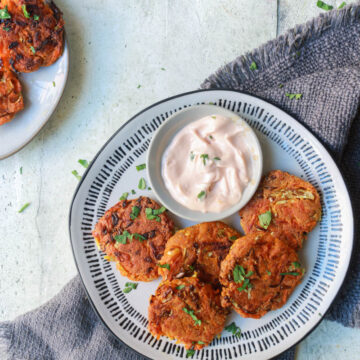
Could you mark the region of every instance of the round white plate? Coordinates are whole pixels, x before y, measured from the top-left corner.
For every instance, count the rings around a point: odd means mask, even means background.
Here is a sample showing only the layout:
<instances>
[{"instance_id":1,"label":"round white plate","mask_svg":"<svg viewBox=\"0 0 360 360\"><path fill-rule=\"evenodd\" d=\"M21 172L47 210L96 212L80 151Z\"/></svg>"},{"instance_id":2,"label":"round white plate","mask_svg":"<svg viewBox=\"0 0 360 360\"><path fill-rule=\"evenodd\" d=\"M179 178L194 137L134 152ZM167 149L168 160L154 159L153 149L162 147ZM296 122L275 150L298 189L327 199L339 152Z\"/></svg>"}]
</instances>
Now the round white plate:
<instances>
[{"instance_id":1,"label":"round white plate","mask_svg":"<svg viewBox=\"0 0 360 360\"><path fill-rule=\"evenodd\" d=\"M66 40L62 56L52 65L48 67L41 67L37 72L22 74L18 75L23 88L24 104L24 110L15 115L12 121L0 126L0 159L3 159L17 152L32 140L45 124L51 116L60 100L65 87L69 70L69 52Z\"/></svg>"},{"instance_id":2,"label":"round white plate","mask_svg":"<svg viewBox=\"0 0 360 360\"><path fill-rule=\"evenodd\" d=\"M138 178L147 176L145 170L138 172L134 166L145 162L147 149L155 130L174 112L193 105L213 103L240 114L256 132L259 138L264 156L264 172L274 169L284 170L310 181L322 196L323 216L321 222L309 236L299 256L307 271L302 283L298 286L284 307L270 313L258 320L242 318L233 311L228 318L228 324L234 321L243 331L240 339L225 331L208 347L195 353L193 359L268 359L281 353L294 345L302 339L319 323L337 294L347 272L353 245L353 215L347 190L340 172L328 152L310 132L282 110L258 98L239 92L223 90L208 90L182 94L158 103L141 112L120 128L98 153L83 177L75 193L69 214L69 230L76 263L90 300L103 322L120 340L146 357L157 360L186 358L184 347L164 337L156 341L147 330L147 316L148 300L161 280L148 283L139 283L138 289L125 295L122 290L127 279L121 276L114 264L104 260L104 254L97 249L91 234L93 227L106 210L117 202L122 193L135 189L137 194L130 197L142 195L154 197L150 190L137 190ZM239 218L236 213L225 221L240 230ZM192 222L174 217L178 226L190 226Z\"/></svg>"}]
</instances>

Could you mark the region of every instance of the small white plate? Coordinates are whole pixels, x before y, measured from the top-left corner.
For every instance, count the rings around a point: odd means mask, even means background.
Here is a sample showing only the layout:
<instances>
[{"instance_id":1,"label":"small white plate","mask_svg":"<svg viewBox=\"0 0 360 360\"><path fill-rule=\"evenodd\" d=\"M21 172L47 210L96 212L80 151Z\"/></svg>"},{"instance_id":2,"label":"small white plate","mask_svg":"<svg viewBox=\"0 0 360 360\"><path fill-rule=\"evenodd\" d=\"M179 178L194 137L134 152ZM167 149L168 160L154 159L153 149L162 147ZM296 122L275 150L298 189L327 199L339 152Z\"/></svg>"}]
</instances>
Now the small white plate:
<instances>
[{"instance_id":1,"label":"small white plate","mask_svg":"<svg viewBox=\"0 0 360 360\"><path fill-rule=\"evenodd\" d=\"M64 50L61 57L52 65L48 67L41 67L37 72L22 74L18 75L23 88L24 102L24 110L15 115L12 121L0 126L0 159L3 159L17 152L31 141L46 123L54 111L59 102L65 87L69 70L69 53L67 44L65 40Z\"/></svg>"},{"instance_id":2,"label":"small white plate","mask_svg":"<svg viewBox=\"0 0 360 360\"><path fill-rule=\"evenodd\" d=\"M234 321L243 330L240 339L225 331L207 347L197 353L191 358L199 360L238 359L259 360L272 358L290 348L304 338L321 320L336 296L344 280L348 268L353 246L353 216L349 196L342 177L335 163L322 144L302 125L282 110L256 97L235 91L221 90L207 90L182 94L157 103L136 115L117 131L98 153L83 176L73 198L69 218L69 229L75 260L90 301L106 326L124 343L146 357L158 360L186 359L186 352L183 346L163 336L158 340L151 336L147 328L147 313L150 295L154 293L161 279L146 283L140 282L136 290L124 295L123 290L128 280L119 273L114 263L109 263L97 248L91 232L96 223L106 210L118 202L122 193L135 189L137 193L129 197L134 198L141 195L156 198L151 191L137 189L140 177L146 178L146 171L137 171L135 166L145 162L147 152L151 139L161 124L177 111L196 105L213 103L239 114L254 129L262 146L264 172L275 169L281 169L310 181L320 193L323 212L321 222L309 235L299 256L307 271L302 281L282 308L268 313L259 320L242 318L233 311L228 317L227 325ZM224 220L240 231L240 221L238 213ZM194 222L173 216L178 227L191 226Z\"/></svg>"},{"instance_id":3,"label":"small white plate","mask_svg":"<svg viewBox=\"0 0 360 360\"><path fill-rule=\"evenodd\" d=\"M150 144L147 154L147 172L149 181L152 189L159 201L169 210L176 215L189 220L199 222L205 222L223 219L232 215L241 209L251 198L255 192L261 179L262 173L262 153L260 144L255 133L247 123L237 114L227 109L213 105L200 105L188 108L176 113L165 121L154 135ZM184 206L175 200L167 189L162 176L162 162L164 153L176 134L183 128L194 121L210 115L219 115L230 118L245 129L245 141L249 150L248 156L253 158L247 160L250 166L251 181L245 188L241 198L239 202L227 209L219 213L194 211Z\"/></svg>"}]
</instances>

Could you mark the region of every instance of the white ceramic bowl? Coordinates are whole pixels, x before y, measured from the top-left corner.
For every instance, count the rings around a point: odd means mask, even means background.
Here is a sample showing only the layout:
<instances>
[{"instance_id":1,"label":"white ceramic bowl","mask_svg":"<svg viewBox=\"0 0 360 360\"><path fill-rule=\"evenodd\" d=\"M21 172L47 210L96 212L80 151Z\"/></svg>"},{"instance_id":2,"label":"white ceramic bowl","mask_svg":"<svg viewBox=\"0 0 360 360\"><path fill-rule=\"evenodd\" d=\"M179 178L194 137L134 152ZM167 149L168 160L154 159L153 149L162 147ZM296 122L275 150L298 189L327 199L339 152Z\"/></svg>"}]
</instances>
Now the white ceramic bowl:
<instances>
[{"instance_id":1,"label":"white ceramic bowl","mask_svg":"<svg viewBox=\"0 0 360 360\"><path fill-rule=\"evenodd\" d=\"M176 113L167 119L156 132L151 141L147 155L147 165L148 179L154 192L161 204L165 206L171 212L183 218L194 221L199 222L213 221L223 219L233 214L242 208L251 198L255 192L259 184L262 174L263 158L260 144L255 133L247 123L237 114L224 108L212 105L197 105L185 109ZM162 162L164 153L176 134L183 128L192 122L209 115L221 115L233 119L240 125L245 128L247 146L251 151L252 160L249 162L250 166L251 180L245 188L239 202L223 211L219 213L194 211L184 206L175 200L170 193L165 185L162 175Z\"/></svg>"}]
</instances>

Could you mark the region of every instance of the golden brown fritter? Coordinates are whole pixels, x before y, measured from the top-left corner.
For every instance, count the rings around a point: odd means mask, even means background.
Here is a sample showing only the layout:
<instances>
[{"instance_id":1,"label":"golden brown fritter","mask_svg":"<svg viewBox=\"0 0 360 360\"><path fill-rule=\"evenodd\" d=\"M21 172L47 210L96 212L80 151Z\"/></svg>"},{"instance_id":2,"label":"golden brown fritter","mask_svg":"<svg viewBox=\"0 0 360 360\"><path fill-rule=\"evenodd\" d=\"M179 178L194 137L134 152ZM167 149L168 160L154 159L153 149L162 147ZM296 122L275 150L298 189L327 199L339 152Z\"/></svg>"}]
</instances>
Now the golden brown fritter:
<instances>
[{"instance_id":1,"label":"golden brown fritter","mask_svg":"<svg viewBox=\"0 0 360 360\"><path fill-rule=\"evenodd\" d=\"M211 283L216 286L219 282L220 263L225 257L234 241L241 236L238 232L223 222L218 221L198 224L184 229L177 232L169 240L160 263L164 266L168 263L169 269L161 267L160 272L164 279L172 279L190 276L196 271L200 280Z\"/></svg>"},{"instance_id":2,"label":"golden brown fritter","mask_svg":"<svg viewBox=\"0 0 360 360\"><path fill-rule=\"evenodd\" d=\"M159 276L157 263L161 258L163 254L167 240L174 234L174 224L167 214L166 209L162 207L153 200L146 197L139 197L138 199L132 200L123 200L108 210L98 222L94 228L93 235L101 250L107 254L107 258L111 261L116 261L119 270L121 274L134 281L150 281L155 279Z\"/></svg>"},{"instance_id":3,"label":"golden brown fritter","mask_svg":"<svg viewBox=\"0 0 360 360\"><path fill-rule=\"evenodd\" d=\"M243 317L255 318L256 319L263 316L268 312L279 308L284 305L295 288L301 281L304 271L299 263L297 253L282 241L273 237L269 232L259 233L251 233L237 240L232 247L229 253L221 265L220 280L222 287L221 302L223 307L230 306Z\"/></svg>"},{"instance_id":4,"label":"golden brown fritter","mask_svg":"<svg viewBox=\"0 0 360 360\"><path fill-rule=\"evenodd\" d=\"M64 23L61 11L56 6L53 1L35 0L1 0L0 5L0 17L1 21L0 30L0 57L5 67L20 72L32 72L37 70L43 66L48 66L52 64L62 55L64 44Z\"/></svg>"},{"instance_id":5,"label":"golden brown fritter","mask_svg":"<svg viewBox=\"0 0 360 360\"><path fill-rule=\"evenodd\" d=\"M319 194L311 184L295 176L279 170L275 170L270 172L262 181L257 191L251 200L244 208L240 210L241 224L246 234L255 231L266 231L259 220L259 216L271 210L271 221L267 231L278 237L296 250L301 249L303 240L307 235L316 225L321 218L321 207Z\"/></svg>"},{"instance_id":6,"label":"golden brown fritter","mask_svg":"<svg viewBox=\"0 0 360 360\"><path fill-rule=\"evenodd\" d=\"M22 88L20 83L16 75L12 71L3 69L4 70L0 70L0 125L2 125L12 120L12 119L17 112L21 111L24 107L23 97L21 92Z\"/></svg>"},{"instance_id":7,"label":"golden brown fritter","mask_svg":"<svg viewBox=\"0 0 360 360\"><path fill-rule=\"evenodd\" d=\"M228 311L222 308L220 304L220 295L218 290L214 290L211 285L201 282L195 277L191 277L162 282L156 291L155 295L151 296L149 310L148 309L149 330L154 337L166 336L171 339L175 339L184 344L185 348L199 350L205 346L209 345L214 337L222 332Z\"/></svg>"}]
</instances>

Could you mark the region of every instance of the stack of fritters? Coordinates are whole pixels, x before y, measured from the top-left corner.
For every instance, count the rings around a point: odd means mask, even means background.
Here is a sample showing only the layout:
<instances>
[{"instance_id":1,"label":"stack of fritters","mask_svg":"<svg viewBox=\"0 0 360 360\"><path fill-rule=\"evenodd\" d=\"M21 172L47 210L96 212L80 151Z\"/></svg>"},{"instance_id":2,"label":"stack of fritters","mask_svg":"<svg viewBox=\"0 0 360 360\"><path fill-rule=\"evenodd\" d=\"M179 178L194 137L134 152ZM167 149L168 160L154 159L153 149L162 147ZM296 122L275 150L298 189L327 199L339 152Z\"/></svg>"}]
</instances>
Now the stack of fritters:
<instances>
[{"instance_id":1,"label":"stack of fritters","mask_svg":"<svg viewBox=\"0 0 360 360\"><path fill-rule=\"evenodd\" d=\"M48 66L52 64L62 55L64 44L64 23L61 12L56 6L53 1L37 0L2 0L0 3L0 69L1 73L0 94L0 125L4 124L12 119L16 113L23 109L24 105L21 90L21 85L15 73L23 72L25 73L37 71L41 66Z\"/></svg>"},{"instance_id":2,"label":"stack of fritters","mask_svg":"<svg viewBox=\"0 0 360 360\"><path fill-rule=\"evenodd\" d=\"M302 241L321 218L320 196L312 185L290 174L277 170L269 173L263 180L252 200L240 211L241 223L246 233L243 237L234 229L220 221L199 224L174 232L174 226L165 209L149 198L141 197L135 200L124 200L108 210L95 227L93 234L101 249L106 252L108 259L116 262L120 272L131 280L150 281L161 275L163 279L155 294L151 296L149 310L149 330L157 338L163 335L182 343L188 349L198 350L210 344L214 337L222 332L228 312L232 308L243 317L260 318L270 311L282 307L301 280L304 273L296 252L302 245ZM259 219L266 213L267 223Z\"/></svg>"}]
</instances>

